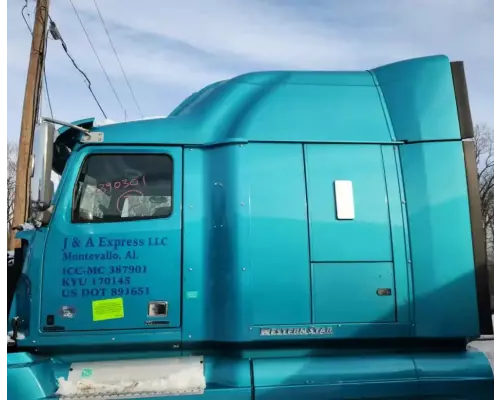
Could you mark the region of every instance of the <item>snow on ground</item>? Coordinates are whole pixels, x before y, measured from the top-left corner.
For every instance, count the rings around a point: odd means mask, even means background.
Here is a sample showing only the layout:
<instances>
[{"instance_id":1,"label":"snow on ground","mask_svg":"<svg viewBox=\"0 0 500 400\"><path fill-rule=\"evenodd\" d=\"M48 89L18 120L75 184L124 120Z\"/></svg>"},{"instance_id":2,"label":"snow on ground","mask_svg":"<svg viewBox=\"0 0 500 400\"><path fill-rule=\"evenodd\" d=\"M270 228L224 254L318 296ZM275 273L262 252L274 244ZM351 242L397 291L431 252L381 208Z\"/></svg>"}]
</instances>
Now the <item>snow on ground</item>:
<instances>
[{"instance_id":1,"label":"snow on ground","mask_svg":"<svg viewBox=\"0 0 500 400\"><path fill-rule=\"evenodd\" d=\"M485 354L489 361L491 366L492 370L494 370L494 342L493 338L489 339L490 338L479 339L468 344L468 349L474 351L479 351Z\"/></svg>"},{"instance_id":2,"label":"snow on ground","mask_svg":"<svg viewBox=\"0 0 500 400\"><path fill-rule=\"evenodd\" d=\"M487 336L482 336L477 340L475 340L467 345L467 350L472 351L479 351L483 353L488 359L490 363L491 367L496 375L496 338L492 334ZM491 315L491 320L493 324L493 332L495 332L495 314Z\"/></svg>"},{"instance_id":3,"label":"snow on ground","mask_svg":"<svg viewBox=\"0 0 500 400\"><path fill-rule=\"evenodd\" d=\"M490 363L492 370L494 370L494 335L489 335L487 336L481 336L480 339L469 343L467 347L470 350L483 352L488 359ZM494 315L492 315L492 322L494 328Z\"/></svg>"}]
</instances>

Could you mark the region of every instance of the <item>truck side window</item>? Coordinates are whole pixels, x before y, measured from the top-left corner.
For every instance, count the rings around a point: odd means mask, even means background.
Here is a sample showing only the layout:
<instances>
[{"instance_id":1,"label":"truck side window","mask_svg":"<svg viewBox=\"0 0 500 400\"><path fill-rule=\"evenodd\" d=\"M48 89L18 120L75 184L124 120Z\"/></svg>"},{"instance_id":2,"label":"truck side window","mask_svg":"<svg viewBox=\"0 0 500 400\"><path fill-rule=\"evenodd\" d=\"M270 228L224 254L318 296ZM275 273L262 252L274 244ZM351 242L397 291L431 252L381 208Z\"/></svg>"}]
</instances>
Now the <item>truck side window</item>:
<instances>
[{"instance_id":1,"label":"truck side window","mask_svg":"<svg viewBox=\"0 0 500 400\"><path fill-rule=\"evenodd\" d=\"M172 211L172 196L173 162L170 156L163 154L100 154L87 157L80 172L74 194L72 222L113 222L168 217Z\"/></svg>"}]
</instances>

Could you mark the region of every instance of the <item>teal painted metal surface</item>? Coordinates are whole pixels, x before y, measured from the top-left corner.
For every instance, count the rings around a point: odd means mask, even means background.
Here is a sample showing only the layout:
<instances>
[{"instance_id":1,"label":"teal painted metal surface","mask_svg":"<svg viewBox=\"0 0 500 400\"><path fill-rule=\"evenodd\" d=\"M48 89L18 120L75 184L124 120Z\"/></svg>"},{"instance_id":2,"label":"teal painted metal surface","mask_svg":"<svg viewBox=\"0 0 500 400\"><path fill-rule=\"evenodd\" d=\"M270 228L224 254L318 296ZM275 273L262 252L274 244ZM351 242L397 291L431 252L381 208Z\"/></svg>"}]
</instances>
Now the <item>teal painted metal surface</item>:
<instances>
[{"instance_id":1,"label":"teal painted metal surface","mask_svg":"<svg viewBox=\"0 0 500 400\"><path fill-rule=\"evenodd\" d=\"M415 319L415 335L425 337L474 337L479 335L475 279L474 273L470 223L463 151L461 141L450 142L412 144L401 147L400 150L407 204L411 245L411 259L413 267L413 280Z\"/></svg>"},{"instance_id":2,"label":"teal painted metal surface","mask_svg":"<svg viewBox=\"0 0 500 400\"><path fill-rule=\"evenodd\" d=\"M349 263L316 263L312 265L313 281L313 322L318 324L339 323L375 323L396 322L396 295L394 284L393 264L388 262L364 263L353 262ZM390 295L377 295L377 289L390 290Z\"/></svg>"},{"instance_id":3,"label":"teal painted metal surface","mask_svg":"<svg viewBox=\"0 0 500 400\"><path fill-rule=\"evenodd\" d=\"M396 297L397 302L396 309L398 322L410 326L413 319L413 299L412 270L411 265L408 261L411 255L407 225L408 220L405 207L406 203L403 181L401 178L401 169L399 163L399 159L398 146L381 146L387 190L387 197L391 226L392 248L393 263L396 267L394 270L394 283L397 288Z\"/></svg>"},{"instance_id":4,"label":"teal painted metal surface","mask_svg":"<svg viewBox=\"0 0 500 400\"><path fill-rule=\"evenodd\" d=\"M253 361L256 399L301 399L305 398L324 399L408 399L413 398L432 399L492 399L493 390L488 369L476 354L458 354L444 355L442 363L439 356L425 354L417 358L407 355L366 356L363 360L346 357L313 359L305 357L285 360L274 359ZM450 358L458 361L461 367L457 368L449 364Z\"/></svg>"},{"instance_id":5,"label":"teal painted metal surface","mask_svg":"<svg viewBox=\"0 0 500 400\"><path fill-rule=\"evenodd\" d=\"M189 98L168 118L131 122L99 127L95 130L105 132L105 143L179 144L204 146L218 143L258 141L285 142L378 142L459 139L458 119L453 92L453 84L448 59L443 56L423 58L397 63L370 71L354 72L331 72L287 71L252 73L212 85ZM286 118L275 118L286 110L294 110L286 113Z\"/></svg>"},{"instance_id":6,"label":"teal painted metal surface","mask_svg":"<svg viewBox=\"0 0 500 400\"><path fill-rule=\"evenodd\" d=\"M464 340L479 333L465 171L449 63L445 57L427 57L361 72L270 72L249 74L213 84L185 100L169 117L92 128L104 132L104 144L77 145L78 133L61 128L59 139L74 145L54 200L55 207L49 227L22 234L30 246L11 316L20 316L23 339L17 341L20 349L49 351L50 357L32 363L28 355L9 355L9 396L48 396L54 388L54 379L66 370L73 354L104 346L115 350L113 357L130 357L129 350L146 351L169 348L172 355L181 351L208 355L208 398L382 398L429 397L490 398L493 378L485 356L467 354L458 346L448 353L436 348L433 354L407 348L421 339L456 338ZM74 185L85 158L91 154L170 154L173 160L173 214L167 218L107 223L72 223ZM80 254L94 254L97 250L80 246L102 236L125 244L110 251L123 259L131 251L149 271L141 277L122 272L119 277L132 279L130 286L148 288L149 297L116 290L111 269L117 263L111 259L64 261L64 243L77 244ZM406 339L395 357L387 342L377 342L364 352L318 354L310 348L316 343L341 342L348 339ZM337 220L334 180L352 180L355 214L352 220ZM94 322L92 301L123 297L123 317ZM155 320L166 324L147 324L148 302L162 300L169 302L168 316ZM96 286L91 275L67 277L68 267L104 267ZM167 245L135 249L132 242L166 237ZM81 279L99 291L82 297ZM274 355L286 342L295 347L279 359ZM77 311L70 319L62 313L63 305ZM104 359L106 351L87 356L96 361ZM219 351L220 345L234 357L228 361ZM382 354L367 361L362 357L374 351ZM23 388L21 379L31 379Z\"/></svg>"},{"instance_id":7,"label":"teal painted metal surface","mask_svg":"<svg viewBox=\"0 0 500 400\"><path fill-rule=\"evenodd\" d=\"M391 230L387 198L387 193L381 147L376 145L306 145L306 161L311 243L311 261L318 262L392 261ZM338 220L337 215L337 205L335 199L334 183L339 180L347 180L352 182L355 217L351 220Z\"/></svg>"},{"instance_id":8,"label":"teal painted metal surface","mask_svg":"<svg viewBox=\"0 0 500 400\"><path fill-rule=\"evenodd\" d=\"M172 212L167 218L120 222L88 223L84 222L74 223L72 217L74 206L75 183L84 161L93 155L136 154L136 150L125 147L110 148L83 148L68 167L71 172L66 181L47 235L44 260L44 275L41 298L40 328L52 329L46 321L51 314L54 318L54 326L64 327L65 331L78 331L155 328L159 326L170 328L180 328L181 304L180 284L181 270L181 232L182 176L182 149L165 147L145 148L143 153L170 156L174 161ZM123 298L124 317L102 320L92 311L96 300ZM147 325L148 302L154 299L160 302L164 299L168 292L168 317L155 317L155 325ZM114 196L114 187L108 190L112 202L119 208L123 207L124 197L130 191ZM121 171L119 176L109 176L109 181L120 184L127 171ZM68 317L62 314L62 307L68 307L74 315ZM145 190L142 186L130 186L132 191ZM156 284L150 284L153 276Z\"/></svg>"},{"instance_id":9,"label":"teal painted metal surface","mask_svg":"<svg viewBox=\"0 0 500 400\"><path fill-rule=\"evenodd\" d=\"M10 311L9 322L15 317L19 317L20 329L25 334L23 340L29 340L25 337L36 332L37 328L32 328L37 326L37 309L40 303L41 279L43 272L43 258L47 229L43 228L37 230L21 231L16 235L28 244L24 251L26 255L23 264L21 276L16 288L15 299ZM12 330L9 323L8 330Z\"/></svg>"},{"instance_id":10,"label":"teal painted metal surface","mask_svg":"<svg viewBox=\"0 0 500 400\"><path fill-rule=\"evenodd\" d=\"M460 133L450 62L446 56L434 56L414 59L395 63L372 70L375 81L380 87L383 98L389 114L389 119L397 139L411 142L449 140L460 140Z\"/></svg>"},{"instance_id":11,"label":"teal painted metal surface","mask_svg":"<svg viewBox=\"0 0 500 400\"><path fill-rule=\"evenodd\" d=\"M58 388L57 379L61 377L67 379L69 372L72 363L90 360L97 361L144 358L151 357L154 354L140 353L123 353L118 356L99 353L94 353L90 355L80 354L65 356L46 357L42 356L33 356L26 353L8 354L8 390L7 399L12 400L33 400L52 397ZM212 399L251 399L252 386L249 360L206 357L204 361L204 371L207 384L207 390L203 396L195 395L184 395L180 397L187 400L203 398ZM165 351L157 351L153 356L160 357L165 355ZM154 397L160 399L172 398L170 396Z\"/></svg>"},{"instance_id":12,"label":"teal painted metal surface","mask_svg":"<svg viewBox=\"0 0 500 400\"><path fill-rule=\"evenodd\" d=\"M454 398L476 400L491 399L493 395L492 373L486 358L481 353L461 352L431 354L389 354L366 355L357 354L322 357L305 356L301 357L272 358L230 359L223 357L205 357L204 364L207 387L203 396L181 396L186 399L206 398L211 399L300 399L306 397L317 399L361 399ZM33 400L52 396L57 389L57 378L67 376L72 363L91 359L95 361L117 359L103 354L44 357L21 353L7 355L8 400L22 399ZM152 357L145 353L126 353L119 356L126 359ZM166 352L157 352L156 357L163 356Z\"/></svg>"},{"instance_id":13,"label":"teal painted metal surface","mask_svg":"<svg viewBox=\"0 0 500 400\"><path fill-rule=\"evenodd\" d=\"M246 147L245 169L250 197L250 207L249 211L251 239L249 249L250 262L248 266L248 273L253 286L248 297L251 303L252 325L298 325L311 323L311 285L308 240L308 226L307 219L305 177L302 146L298 144L251 144ZM275 223L276 219L283 221L279 224Z\"/></svg>"}]
</instances>

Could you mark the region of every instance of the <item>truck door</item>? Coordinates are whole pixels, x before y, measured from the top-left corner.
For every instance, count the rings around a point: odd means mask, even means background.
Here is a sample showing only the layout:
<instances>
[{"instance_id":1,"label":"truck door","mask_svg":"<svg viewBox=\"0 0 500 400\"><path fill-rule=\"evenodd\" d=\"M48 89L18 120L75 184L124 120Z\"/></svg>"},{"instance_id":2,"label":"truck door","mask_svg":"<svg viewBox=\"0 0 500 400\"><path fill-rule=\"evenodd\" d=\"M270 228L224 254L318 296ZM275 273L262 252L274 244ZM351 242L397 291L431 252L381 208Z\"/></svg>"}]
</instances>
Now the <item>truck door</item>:
<instances>
[{"instance_id":1,"label":"truck door","mask_svg":"<svg viewBox=\"0 0 500 400\"><path fill-rule=\"evenodd\" d=\"M306 145L306 160L307 184L310 225L310 249L313 286L313 323L408 323L409 314L408 279L401 190L398 183L397 150L395 146L370 144L333 144L329 145Z\"/></svg>"},{"instance_id":2,"label":"truck door","mask_svg":"<svg viewBox=\"0 0 500 400\"><path fill-rule=\"evenodd\" d=\"M110 329L173 328L180 327L182 166L182 149L173 147L120 147L88 146L74 153L62 181L62 191L50 223L43 263L41 330L88 331Z\"/></svg>"}]
</instances>

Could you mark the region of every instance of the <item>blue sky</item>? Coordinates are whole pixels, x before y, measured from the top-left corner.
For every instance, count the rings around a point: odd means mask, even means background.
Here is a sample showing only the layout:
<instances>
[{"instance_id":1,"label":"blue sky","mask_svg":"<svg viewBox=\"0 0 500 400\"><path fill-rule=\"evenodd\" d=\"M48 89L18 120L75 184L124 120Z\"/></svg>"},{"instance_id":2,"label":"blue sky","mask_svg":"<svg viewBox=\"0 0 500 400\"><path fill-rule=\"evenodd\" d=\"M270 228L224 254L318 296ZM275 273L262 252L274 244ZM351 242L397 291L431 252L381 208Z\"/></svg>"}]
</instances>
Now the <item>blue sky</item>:
<instances>
[{"instance_id":1,"label":"blue sky","mask_svg":"<svg viewBox=\"0 0 500 400\"><path fill-rule=\"evenodd\" d=\"M144 116L166 115L181 101L193 92L212 82L254 70L299 69L334 70L362 70L403 59L434 54L446 54L453 60L464 60L474 122L493 125L493 0L355 0L347 1L311 0L305 1L251 0L150 0L141 2L132 0L97 0L98 4ZM49 40L46 70L52 105L56 118L71 121L90 116L103 119L82 78L61 49L60 42ZM111 120L122 121L125 117L92 51L69 0L51 0L50 15L58 26L71 54L90 79L97 97ZM8 0L8 138L15 141L18 137L31 37L21 16L24 0ZM73 0L130 119L138 118L139 114L114 56L92 0ZM28 0L29 19L33 22L34 0ZM45 97L42 112L49 115Z\"/></svg>"}]
</instances>

